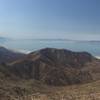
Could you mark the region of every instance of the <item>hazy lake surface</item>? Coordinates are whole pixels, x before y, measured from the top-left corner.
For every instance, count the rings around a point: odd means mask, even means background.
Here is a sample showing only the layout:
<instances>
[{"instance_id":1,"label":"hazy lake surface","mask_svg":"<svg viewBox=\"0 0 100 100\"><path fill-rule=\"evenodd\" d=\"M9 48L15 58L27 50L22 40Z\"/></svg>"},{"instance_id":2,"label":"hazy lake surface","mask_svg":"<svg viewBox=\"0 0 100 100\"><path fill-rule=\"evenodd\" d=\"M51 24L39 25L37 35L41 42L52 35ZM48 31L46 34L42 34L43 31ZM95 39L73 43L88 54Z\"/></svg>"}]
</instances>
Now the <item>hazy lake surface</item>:
<instances>
[{"instance_id":1,"label":"hazy lake surface","mask_svg":"<svg viewBox=\"0 0 100 100\"><path fill-rule=\"evenodd\" d=\"M96 56L100 56L100 42L90 42L82 41L84 42L80 41L82 42L78 41L74 41L60 40L51 40L45 39L47 40L32 39L28 40L30 39L25 39L21 40L8 40L4 42L0 42L0 45L3 46L4 46L11 49L26 51L33 51L44 48L48 47L55 48L61 48L61 49L63 48L75 51L86 51L91 53Z\"/></svg>"}]
</instances>

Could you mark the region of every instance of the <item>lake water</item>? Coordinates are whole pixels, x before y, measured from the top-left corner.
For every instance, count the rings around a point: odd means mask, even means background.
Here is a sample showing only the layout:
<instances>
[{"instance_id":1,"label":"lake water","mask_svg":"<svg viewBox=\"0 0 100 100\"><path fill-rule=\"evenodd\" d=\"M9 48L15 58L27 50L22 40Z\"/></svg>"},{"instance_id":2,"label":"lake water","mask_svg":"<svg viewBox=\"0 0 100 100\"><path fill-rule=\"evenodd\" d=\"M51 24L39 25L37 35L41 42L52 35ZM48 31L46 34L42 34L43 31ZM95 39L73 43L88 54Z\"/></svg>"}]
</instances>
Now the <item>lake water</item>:
<instances>
[{"instance_id":1,"label":"lake water","mask_svg":"<svg viewBox=\"0 0 100 100\"><path fill-rule=\"evenodd\" d=\"M4 42L0 42L0 45L4 46L8 48L16 50L29 51L33 51L44 48L48 47L55 48L63 48L75 51L86 51L91 53L96 56L100 56L100 42L81 42L73 41L59 40L33 40L35 39L31 40L33 39L29 40L28 39L24 40L8 40Z\"/></svg>"}]
</instances>

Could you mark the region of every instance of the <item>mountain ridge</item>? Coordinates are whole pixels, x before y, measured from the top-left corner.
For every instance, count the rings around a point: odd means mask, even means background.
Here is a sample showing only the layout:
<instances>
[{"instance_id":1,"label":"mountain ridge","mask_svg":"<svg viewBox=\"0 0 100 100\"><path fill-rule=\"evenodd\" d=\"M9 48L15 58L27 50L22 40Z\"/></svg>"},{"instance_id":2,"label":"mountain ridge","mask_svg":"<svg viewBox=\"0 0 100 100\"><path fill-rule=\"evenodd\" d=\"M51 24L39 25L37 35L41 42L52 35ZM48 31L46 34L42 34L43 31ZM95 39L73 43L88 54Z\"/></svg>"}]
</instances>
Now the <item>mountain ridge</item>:
<instances>
[{"instance_id":1,"label":"mountain ridge","mask_svg":"<svg viewBox=\"0 0 100 100\"><path fill-rule=\"evenodd\" d=\"M6 63L14 61L24 57L26 55L24 53L16 52L12 50L10 50L4 47L0 46L0 63Z\"/></svg>"},{"instance_id":2,"label":"mountain ridge","mask_svg":"<svg viewBox=\"0 0 100 100\"><path fill-rule=\"evenodd\" d=\"M95 82L100 80L100 60L93 57L90 53L86 52L76 52L64 49L48 48L43 48L45 49L38 50L25 55L24 57L19 58L16 60L9 62L1 63L0 66L0 100L4 100L4 98L7 97L5 100L8 100L8 97L15 97L21 96L21 97L38 92L44 92L45 90L49 91L51 88L58 87L63 87L76 85L78 86L84 84ZM4 53L8 53L8 51ZM0 53L1 56L2 53Z\"/></svg>"},{"instance_id":3,"label":"mountain ridge","mask_svg":"<svg viewBox=\"0 0 100 100\"><path fill-rule=\"evenodd\" d=\"M33 52L29 54L23 59L13 63L12 64L11 66L13 66L12 69L15 75L19 75L18 76L26 79L29 78L29 79L32 78L43 82L49 85L64 85L68 84L83 83L87 81L88 82L92 80L92 77L88 70L86 71L82 71L82 70L87 63L91 63L92 61L97 59L92 56L92 55L86 52L74 52L64 49L46 48L44 49L42 49L35 52ZM83 80L82 78L83 76Z\"/></svg>"}]
</instances>

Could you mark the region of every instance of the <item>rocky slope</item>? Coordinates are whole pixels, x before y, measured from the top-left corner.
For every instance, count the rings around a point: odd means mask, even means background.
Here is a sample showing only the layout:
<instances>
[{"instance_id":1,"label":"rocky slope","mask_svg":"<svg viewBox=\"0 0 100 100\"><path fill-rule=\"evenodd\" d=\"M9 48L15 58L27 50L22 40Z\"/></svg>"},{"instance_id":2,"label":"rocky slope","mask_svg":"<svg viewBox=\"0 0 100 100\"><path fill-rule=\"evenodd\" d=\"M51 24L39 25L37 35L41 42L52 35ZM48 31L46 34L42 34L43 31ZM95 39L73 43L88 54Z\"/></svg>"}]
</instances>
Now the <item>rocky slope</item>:
<instances>
[{"instance_id":1,"label":"rocky slope","mask_svg":"<svg viewBox=\"0 0 100 100\"><path fill-rule=\"evenodd\" d=\"M19 77L26 79L35 79L41 81L43 83L50 85L63 85L84 83L92 81L93 79L92 75L88 69L88 65L86 64L92 64L94 61L97 62L96 58L95 58L90 54L86 52L73 52L68 50L60 49L50 48L46 48L35 52L33 52L27 55L24 59L14 62L10 65L12 73L16 76Z\"/></svg>"},{"instance_id":2,"label":"rocky slope","mask_svg":"<svg viewBox=\"0 0 100 100\"><path fill-rule=\"evenodd\" d=\"M30 95L30 94L38 92L43 92L44 94L44 91L49 92L50 88L54 86L61 86L68 85L66 86L78 84L77 85L79 86L79 84L88 83L98 80L100 80L100 60L99 60L95 58L90 54L86 52L74 52L67 50L63 49L47 48L36 51L26 55L23 57L19 57L17 58L19 59L15 60L16 57L17 56L12 56L15 57L15 58L11 59L11 61L10 63L6 57L8 57L12 58L11 54L13 55L13 54L10 50L10 55L8 55L8 49L6 53L4 47L1 51L0 55L5 54L5 62L8 62L6 63L1 63L0 66L0 100L7 100L10 98L18 96L22 97L26 95ZM4 59L3 60L0 58L2 62Z\"/></svg>"},{"instance_id":3,"label":"rocky slope","mask_svg":"<svg viewBox=\"0 0 100 100\"><path fill-rule=\"evenodd\" d=\"M5 63L14 61L24 57L26 55L18 52L16 52L12 51L7 49L3 47L0 47L0 63Z\"/></svg>"}]
</instances>

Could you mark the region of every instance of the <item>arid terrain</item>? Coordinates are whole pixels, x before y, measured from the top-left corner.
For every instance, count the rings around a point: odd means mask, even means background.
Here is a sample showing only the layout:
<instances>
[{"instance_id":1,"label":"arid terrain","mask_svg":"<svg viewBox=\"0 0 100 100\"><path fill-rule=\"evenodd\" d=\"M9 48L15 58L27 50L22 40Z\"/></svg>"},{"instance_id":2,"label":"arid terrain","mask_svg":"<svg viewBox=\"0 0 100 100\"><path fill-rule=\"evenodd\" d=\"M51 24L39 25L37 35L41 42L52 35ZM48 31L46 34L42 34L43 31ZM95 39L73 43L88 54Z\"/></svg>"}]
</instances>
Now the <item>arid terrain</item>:
<instances>
[{"instance_id":1,"label":"arid terrain","mask_svg":"<svg viewBox=\"0 0 100 100\"><path fill-rule=\"evenodd\" d=\"M100 100L100 81L98 81L90 83L79 85L65 86L57 87L47 86L41 85L38 83L30 84L31 81L30 79L30 82L28 82L22 81L24 82L16 85L12 87L14 87L15 88L12 88L13 89L13 93L12 94L8 92L11 92L11 89L10 90L11 87L8 87L9 85L2 89L2 87L0 87L2 91L0 91L0 100ZM5 95L2 93L6 93ZM25 84L24 83L28 83L26 84ZM18 93L19 90L19 95ZM23 84L24 84L23 86L22 84ZM22 92L23 90L23 94Z\"/></svg>"},{"instance_id":2,"label":"arid terrain","mask_svg":"<svg viewBox=\"0 0 100 100\"><path fill-rule=\"evenodd\" d=\"M75 52L68 50L63 49L47 48L43 49L27 54L16 53L7 49L2 47L1 49L3 49L0 55L2 54L2 57L0 57L0 84L0 100L100 100L100 60L95 58L90 54L86 52ZM4 59L5 57L10 58L5 60ZM14 55L14 58L12 58L12 55Z\"/></svg>"}]
</instances>

